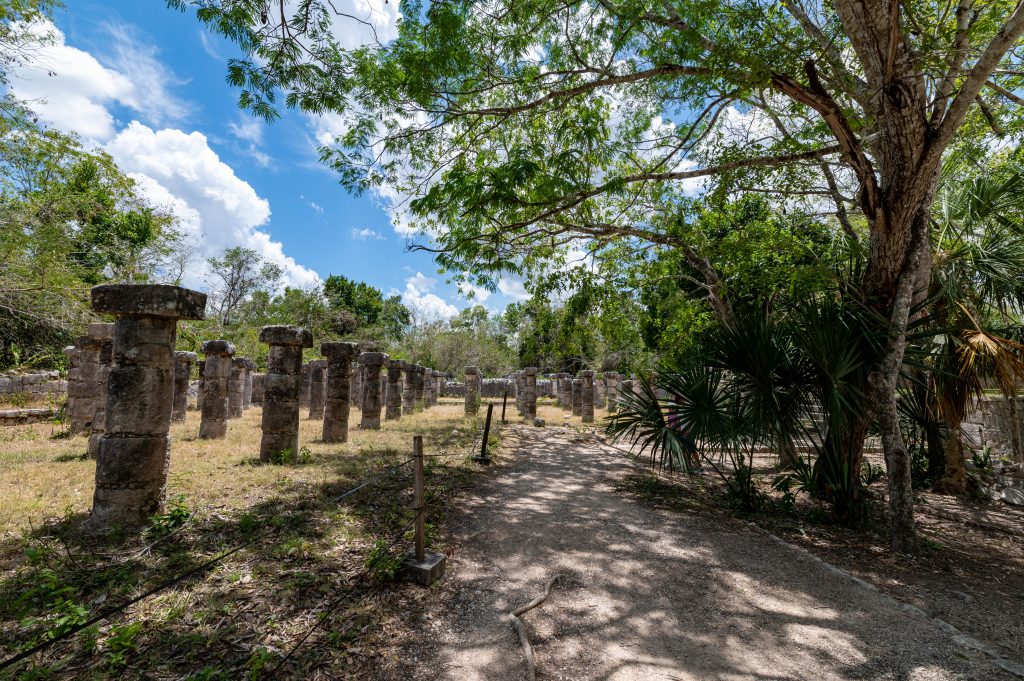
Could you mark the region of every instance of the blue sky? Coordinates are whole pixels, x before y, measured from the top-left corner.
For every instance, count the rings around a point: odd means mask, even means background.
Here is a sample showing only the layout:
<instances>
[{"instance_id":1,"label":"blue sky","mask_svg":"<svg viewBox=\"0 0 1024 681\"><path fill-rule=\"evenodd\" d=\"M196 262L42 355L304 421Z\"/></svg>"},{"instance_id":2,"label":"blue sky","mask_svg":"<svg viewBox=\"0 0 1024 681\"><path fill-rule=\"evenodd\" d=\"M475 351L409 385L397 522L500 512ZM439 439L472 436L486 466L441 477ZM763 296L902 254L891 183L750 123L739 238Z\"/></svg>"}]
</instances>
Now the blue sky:
<instances>
[{"instance_id":1,"label":"blue sky","mask_svg":"<svg viewBox=\"0 0 1024 681\"><path fill-rule=\"evenodd\" d=\"M208 33L193 16L167 9L161 0L76 0L56 13L57 43L40 52L36 67L20 71L11 85L17 95L30 99L46 124L78 133L89 145L107 149L153 202L173 210L194 236L196 249L189 272L191 286L203 285L203 260L229 246L245 244L282 265L291 284L307 287L330 274L341 274L402 295L420 318L443 317L470 304L454 286L447 284L428 254L406 251L406 238L393 228L387 209L376 196L350 197L338 184L335 175L317 162L316 141L329 138L335 122L286 111L281 121L268 125L237 109L237 92L225 83L226 60L238 54L233 45ZM523 296L521 285L509 278L497 293L476 298L494 311ZM378 32L393 29L394 2L385 6L381 0L348 0L357 6L380 5ZM358 34L342 34L342 41L359 41Z\"/></svg>"}]
</instances>

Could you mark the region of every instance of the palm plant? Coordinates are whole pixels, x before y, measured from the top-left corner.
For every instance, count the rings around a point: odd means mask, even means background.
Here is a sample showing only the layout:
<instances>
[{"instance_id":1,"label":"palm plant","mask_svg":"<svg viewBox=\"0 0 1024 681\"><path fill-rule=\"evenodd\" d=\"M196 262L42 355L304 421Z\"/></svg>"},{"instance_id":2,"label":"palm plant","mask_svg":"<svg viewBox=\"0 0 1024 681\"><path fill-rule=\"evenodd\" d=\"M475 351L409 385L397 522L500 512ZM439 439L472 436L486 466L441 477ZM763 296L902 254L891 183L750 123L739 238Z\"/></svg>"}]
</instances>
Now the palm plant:
<instances>
[{"instance_id":1,"label":"palm plant","mask_svg":"<svg viewBox=\"0 0 1024 681\"><path fill-rule=\"evenodd\" d=\"M1017 171L1003 177L981 176L964 183L948 184L937 200L931 291L927 308L931 356L927 391L929 416L944 423L942 442L943 473L933 487L937 491L960 494L967 488L961 427L974 400L983 397L985 379L993 378L1013 410L1017 391L1024 376L1024 345L1012 339L1015 315L1024 305L1024 226L1019 209L1024 198L1024 171ZM1021 443L1014 443L1018 456Z\"/></svg>"}]
</instances>

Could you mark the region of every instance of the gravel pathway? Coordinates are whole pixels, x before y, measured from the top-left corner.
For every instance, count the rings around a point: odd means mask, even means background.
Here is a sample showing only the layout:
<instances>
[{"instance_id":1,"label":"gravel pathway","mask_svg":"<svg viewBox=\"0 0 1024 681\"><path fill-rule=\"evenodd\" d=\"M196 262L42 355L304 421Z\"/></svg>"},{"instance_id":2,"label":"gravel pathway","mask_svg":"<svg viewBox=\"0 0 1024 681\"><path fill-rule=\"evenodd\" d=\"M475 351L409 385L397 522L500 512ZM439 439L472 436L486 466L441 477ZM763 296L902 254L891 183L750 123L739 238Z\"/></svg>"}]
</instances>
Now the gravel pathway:
<instances>
[{"instance_id":1,"label":"gravel pathway","mask_svg":"<svg viewBox=\"0 0 1024 681\"><path fill-rule=\"evenodd\" d=\"M980 653L957 645L950 635L924 619L901 610L893 601L824 568L799 550L777 542L739 522L649 509L612 492L612 481L638 468L625 454L559 428L534 429L517 427L505 430L506 443L521 450L516 464L477 488L452 519L454 553L422 619L415 624L421 634L403 653L403 678L475 680L525 679L524 657L506 614L541 593L548 578L559 572L569 576L554 587L546 603L524 615L537 658L539 679L691 680L858 679L1014 679Z\"/></svg>"}]
</instances>

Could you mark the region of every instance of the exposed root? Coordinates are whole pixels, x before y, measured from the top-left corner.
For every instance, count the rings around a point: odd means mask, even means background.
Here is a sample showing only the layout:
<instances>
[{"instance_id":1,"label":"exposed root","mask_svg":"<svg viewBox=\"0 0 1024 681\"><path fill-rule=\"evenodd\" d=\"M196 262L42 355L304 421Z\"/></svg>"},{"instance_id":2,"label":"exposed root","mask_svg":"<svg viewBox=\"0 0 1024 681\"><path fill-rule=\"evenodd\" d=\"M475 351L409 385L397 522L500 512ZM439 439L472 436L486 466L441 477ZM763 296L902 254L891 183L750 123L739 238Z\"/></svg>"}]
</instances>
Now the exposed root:
<instances>
[{"instance_id":1,"label":"exposed root","mask_svg":"<svg viewBox=\"0 0 1024 681\"><path fill-rule=\"evenodd\" d=\"M536 681L536 662L532 647L529 641L525 625L520 616L543 603L547 599L554 584L561 577L568 577L563 574L555 574L547 583L544 593L509 614L519 638L527 662L527 681Z\"/></svg>"}]
</instances>

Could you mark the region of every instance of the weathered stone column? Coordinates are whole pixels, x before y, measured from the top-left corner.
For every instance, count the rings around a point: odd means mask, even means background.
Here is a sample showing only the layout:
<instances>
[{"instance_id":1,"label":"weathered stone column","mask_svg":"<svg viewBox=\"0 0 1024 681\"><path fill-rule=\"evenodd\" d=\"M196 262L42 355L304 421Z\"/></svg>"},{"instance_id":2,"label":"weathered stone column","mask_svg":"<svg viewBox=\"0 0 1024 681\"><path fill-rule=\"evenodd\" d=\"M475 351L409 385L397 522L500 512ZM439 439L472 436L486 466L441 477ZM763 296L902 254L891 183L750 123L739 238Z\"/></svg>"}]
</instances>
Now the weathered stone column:
<instances>
[{"instance_id":1,"label":"weathered stone column","mask_svg":"<svg viewBox=\"0 0 1024 681\"><path fill-rule=\"evenodd\" d=\"M233 357L230 373L228 400L228 419L240 418L243 413L243 406L245 375L247 359L240 357Z\"/></svg>"},{"instance_id":2,"label":"weathered stone column","mask_svg":"<svg viewBox=\"0 0 1024 681\"><path fill-rule=\"evenodd\" d=\"M594 392L595 390L594 377L595 372L591 370L581 371L581 414L583 423L594 423Z\"/></svg>"},{"instance_id":3,"label":"weathered stone column","mask_svg":"<svg viewBox=\"0 0 1024 681\"><path fill-rule=\"evenodd\" d=\"M200 385L200 393L202 398L201 411L201 419L198 437L202 439L220 439L226 436L229 413L229 394L234 352L235 348L233 344L225 340L211 340L202 342L201 349L205 357L202 370L202 379Z\"/></svg>"},{"instance_id":4,"label":"weathered stone column","mask_svg":"<svg viewBox=\"0 0 1024 681\"><path fill-rule=\"evenodd\" d=\"M609 414L617 412L618 406L619 375L615 372L606 372L607 388L607 408Z\"/></svg>"},{"instance_id":5,"label":"weathered stone column","mask_svg":"<svg viewBox=\"0 0 1024 681\"><path fill-rule=\"evenodd\" d=\"M263 402L264 380L264 374L254 373L252 376L251 389L252 387L251 400L251 404L261 406Z\"/></svg>"},{"instance_id":6,"label":"weathered stone column","mask_svg":"<svg viewBox=\"0 0 1024 681\"><path fill-rule=\"evenodd\" d=\"M272 461L274 456L287 451L294 455L298 455L298 438L300 411L300 394L302 386L303 349L312 347L312 334L307 330L296 326L275 325L263 327L259 335L259 341L269 344L266 376L264 378L264 394L261 426L262 434L260 449L260 460L266 462Z\"/></svg>"},{"instance_id":7,"label":"weathered stone column","mask_svg":"<svg viewBox=\"0 0 1024 681\"><path fill-rule=\"evenodd\" d=\"M199 379L199 384L197 392L197 410L202 412L203 404L203 387L205 368L205 360L199 360L197 364Z\"/></svg>"},{"instance_id":8,"label":"weathered stone column","mask_svg":"<svg viewBox=\"0 0 1024 681\"><path fill-rule=\"evenodd\" d=\"M632 394L634 391L634 384L633 380L627 379L621 381L618 396L618 408L624 407L621 397L624 394Z\"/></svg>"},{"instance_id":9,"label":"weathered stone column","mask_svg":"<svg viewBox=\"0 0 1024 681\"><path fill-rule=\"evenodd\" d=\"M424 366L416 365L414 389L414 395L415 411L423 411L425 407L424 394L425 378L427 369Z\"/></svg>"},{"instance_id":10,"label":"weathered stone column","mask_svg":"<svg viewBox=\"0 0 1024 681\"><path fill-rule=\"evenodd\" d=\"M299 402L300 409L308 409L311 395L312 369L312 362L308 362L302 365L301 372L301 384Z\"/></svg>"},{"instance_id":11,"label":"weathered stone column","mask_svg":"<svg viewBox=\"0 0 1024 681\"><path fill-rule=\"evenodd\" d=\"M171 420L177 422L184 422L186 419L188 400L189 383L192 365L198 356L193 352L176 351L174 355L174 394Z\"/></svg>"},{"instance_id":12,"label":"weathered stone column","mask_svg":"<svg viewBox=\"0 0 1024 681\"><path fill-rule=\"evenodd\" d=\"M478 413L480 404L480 375L479 368L475 366L467 366L465 369L465 405L464 409L466 415L475 415Z\"/></svg>"},{"instance_id":13,"label":"weathered stone column","mask_svg":"<svg viewBox=\"0 0 1024 681\"><path fill-rule=\"evenodd\" d=\"M409 415L415 413L415 394L416 372L416 365L407 362L403 362L404 383L402 393L402 409L403 415Z\"/></svg>"},{"instance_id":14,"label":"weathered stone column","mask_svg":"<svg viewBox=\"0 0 1024 681\"><path fill-rule=\"evenodd\" d=\"M324 442L347 442L350 410L352 360L358 353L357 344L345 342L330 342L321 344L321 352L327 359L324 419L322 438Z\"/></svg>"},{"instance_id":15,"label":"weathered stone column","mask_svg":"<svg viewBox=\"0 0 1024 681\"><path fill-rule=\"evenodd\" d=\"M202 319L207 295L179 287L166 285L102 285L91 290L92 307L96 312L116 315L111 362L108 380L106 430L100 441L96 469L96 482L90 523L98 530L104 531L119 526L137 526L159 509L164 499L170 452L169 429L174 389L174 351L178 319Z\"/></svg>"},{"instance_id":16,"label":"weathered stone column","mask_svg":"<svg viewBox=\"0 0 1024 681\"><path fill-rule=\"evenodd\" d=\"M536 380L537 368L533 367L528 367L523 370L524 398L524 413L523 415L526 420L531 421L537 416L537 391Z\"/></svg>"},{"instance_id":17,"label":"weathered stone column","mask_svg":"<svg viewBox=\"0 0 1024 681\"><path fill-rule=\"evenodd\" d=\"M607 375L606 373L599 377L595 376L594 383L594 391L593 395L594 399L594 405L595 409L604 409L606 406L606 383Z\"/></svg>"},{"instance_id":18,"label":"weathered stone column","mask_svg":"<svg viewBox=\"0 0 1024 681\"><path fill-rule=\"evenodd\" d=\"M252 405L252 401L253 379L256 368L256 363L252 360L247 358L246 363L243 388L242 405L243 410L249 409Z\"/></svg>"},{"instance_id":19,"label":"weathered stone column","mask_svg":"<svg viewBox=\"0 0 1024 681\"><path fill-rule=\"evenodd\" d=\"M87 432L91 421L86 415L85 402L89 397L81 376L81 367L82 349L77 345L65 347L64 352L69 362L67 399L65 413L69 433L73 435L80 433Z\"/></svg>"},{"instance_id":20,"label":"weathered stone column","mask_svg":"<svg viewBox=\"0 0 1024 681\"><path fill-rule=\"evenodd\" d=\"M434 372L432 368L426 367L422 376L423 388L423 404L424 408L428 408L434 405L432 399L434 376Z\"/></svg>"},{"instance_id":21,"label":"weathered stone column","mask_svg":"<svg viewBox=\"0 0 1024 681\"><path fill-rule=\"evenodd\" d=\"M382 404L380 390L380 375L383 364L388 360L387 354L379 352L362 352L359 357L360 364L364 367L364 395L360 428L365 429L379 429L381 425L381 410Z\"/></svg>"},{"instance_id":22,"label":"weathered stone column","mask_svg":"<svg viewBox=\"0 0 1024 681\"><path fill-rule=\"evenodd\" d=\"M444 379L444 374L434 369L433 376L433 380L431 386L431 406L435 406L438 404L440 397L441 385Z\"/></svg>"},{"instance_id":23,"label":"weathered stone column","mask_svg":"<svg viewBox=\"0 0 1024 681\"><path fill-rule=\"evenodd\" d=\"M525 392L523 376L524 376L523 371L520 370L513 373L513 380L515 387L517 411L521 417L525 415Z\"/></svg>"},{"instance_id":24,"label":"weathered stone column","mask_svg":"<svg viewBox=\"0 0 1024 681\"><path fill-rule=\"evenodd\" d=\"M582 416L583 401L582 403L583 390L582 379L574 378L571 383L572 387L572 416Z\"/></svg>"},{"instance_id":25,"label":"weathered stone column","mask_svg":"<svg viewBox=\"0 0 1024 681\"><path fill-rule=\"evenodd\" d=\"M403 395L402 384L402 375L405 362L398 360L389 360L387 364L386 403L386 411L385 416L386 420L399 420L402 414L402 399Z\"/></svg>"},{"instance_id":26,"label":"weathered stone column","mask_svg":"<svg viewBox=\"0 0 1024 681\"><path fill-rule=\"evenodd\" d=\"M310 372L310 395L308 419L313 420L324 419L327 363L325 360L314 360L309 363L311 367Z\"/></svg>"},{"instance_id":27,"label":"weathered stone column","mask_svg":"<svg viewBox=\"0 0 1024 681\"><path fill-rule=\"evenodd\" d=\"M357 361L353 361L350 373L351 373L350 384L350 403L357 408L361 410L362 406L363 392L363 383L362 378L363 372L363 368ZM356 346L357 352L356 357L358 357L358 345Z\"/></svg>"},{"instance_id":28,"label":"weathered stone column","mask_svg":"<svg viewBox=\"0 0 1024 681\"><path fill-rule=\"evenodd\" d=\"M559 406L563 409L571 409L571 382L567 373L562 372L555 375L556 387L556 396Z\"/></svg>"},{"instance_id":29,"label":"weathered stone column","mask_svg":"<svg viewBox=\"0 0 1024 681\"><path fill-rule=\"evenodd\" d=\"M89 456L94 459L98 456L101 438L105 432L106 414L109 394L107 389L113 353L113 341L115 324L107 323L91 323L88 328L88 335L98 340L99 347L97 355L97 362L94 377L95 382L94 391L94 407L91 422L91 431L88 449Z\"/></svg>"}]
</instances>

